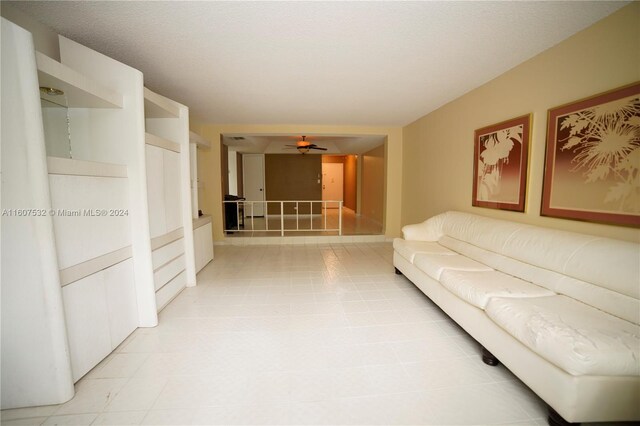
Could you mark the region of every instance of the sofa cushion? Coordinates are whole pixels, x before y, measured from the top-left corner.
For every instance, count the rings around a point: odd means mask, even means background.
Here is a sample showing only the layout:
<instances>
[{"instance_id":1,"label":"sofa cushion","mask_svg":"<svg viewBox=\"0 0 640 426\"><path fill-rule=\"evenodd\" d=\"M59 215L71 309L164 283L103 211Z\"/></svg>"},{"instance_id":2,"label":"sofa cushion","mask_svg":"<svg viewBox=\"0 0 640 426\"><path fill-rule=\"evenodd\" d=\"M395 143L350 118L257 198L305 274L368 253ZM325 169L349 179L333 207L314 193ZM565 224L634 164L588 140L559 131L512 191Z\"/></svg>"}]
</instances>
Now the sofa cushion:
<instances>
[{"instance_id":1,"label":"sofa cushion","mask_svg":"<svg viewBox=\"0 0 640 426\"><path fill-rule=\"evenodd\" d=\"M591 306L636 324L640 324L640 301L636 298L628 296L588 282L578 280L569 276L550 270L538 267L501 254L489 251L465 242L444 235L437 243L443 246L506 274L517 277L523 280L548 289L557 294L563 294ZM620 263L611 262L618 268ZM604 250L608 255L614 251ZM640 288L640 279L636 286Z\"/></svg>"},{"instance_id":2,"label":"sofa cushion","mask_svg":"<svg viewBox=\"0 0 640 426\"><path fill-rule=\"evenodd\" d=\"M490 271L492 268L461 255L456 254L452 255L432 254L416 254L413 262L415 266L435 280L439 280L443 271L450 269L465 271Z\"/></svg>"},{"instance_id":3,"label":"sofa cushion","mask_svg":"<svg viewBox=\"0 0 640 426\"><path fill-rule=\"evenodd\" d=\"M457 253L442 246L436 242L418 241L409 241L399 238L395 238L393 244L394 250L411 263L413 263L415 255L419 253L440 254L444 254L453 255Z\"/></svg>"},{"instance_id":4,"label":"sofa cushion","mask_svg":"<svg viewBox=\"0 0 640 426\"><path fill-rule=\"evenodd\" d=\"M485 308L486 314L498 325L539 355L572 375L594 375L635 376L640 375L640 327L562 295L534 298L491 298Z\"/></svg>"},{"instance_id":5,"label":"sofa cushion","mask_svg":"<svg viewBox=\"0 0 640 426\"><path fill-rule=\"evenodd\" d=\"M443 286L456 295L471 304L483 310L491 297L541 297L554 295L555 293L545 288L498 271L462 271L449 269L444 271L441 276L440 282Z\"/></svg>"}]
</instances>

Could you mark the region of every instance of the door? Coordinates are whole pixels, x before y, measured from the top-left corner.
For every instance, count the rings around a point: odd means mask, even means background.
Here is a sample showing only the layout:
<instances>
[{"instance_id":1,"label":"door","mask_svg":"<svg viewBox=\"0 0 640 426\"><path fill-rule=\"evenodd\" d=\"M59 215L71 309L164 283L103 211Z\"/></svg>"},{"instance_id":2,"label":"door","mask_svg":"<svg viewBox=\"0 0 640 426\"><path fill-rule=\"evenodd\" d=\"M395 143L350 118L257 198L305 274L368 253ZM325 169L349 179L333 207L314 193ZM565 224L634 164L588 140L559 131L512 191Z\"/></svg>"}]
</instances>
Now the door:
<instances>
[{"instance_id":1,"label":"door","mask_svg":"<svg viewBox=\"0 0 640 426\"><path fill-rule=\"evenodd\" d=\"M322 163L322 173L323 177L322 182L322 197L323 201L343 201L343 163ZM339 207L338 203L327 203L325 208L337 208Z\"/></svg>"},{"instance_id":2,"label":"door","mask_svg":"<svg viewBox=\"0 0 640 426\"><path fill-rule=\"evenodd\" d=\"M247 201L265 201L264 184L264 154L243 154L243 186L244 196ZM250 204L245 205L245 216L264 216L264 203L253 203L253 212Z\"/></svg>"}]
</instances>

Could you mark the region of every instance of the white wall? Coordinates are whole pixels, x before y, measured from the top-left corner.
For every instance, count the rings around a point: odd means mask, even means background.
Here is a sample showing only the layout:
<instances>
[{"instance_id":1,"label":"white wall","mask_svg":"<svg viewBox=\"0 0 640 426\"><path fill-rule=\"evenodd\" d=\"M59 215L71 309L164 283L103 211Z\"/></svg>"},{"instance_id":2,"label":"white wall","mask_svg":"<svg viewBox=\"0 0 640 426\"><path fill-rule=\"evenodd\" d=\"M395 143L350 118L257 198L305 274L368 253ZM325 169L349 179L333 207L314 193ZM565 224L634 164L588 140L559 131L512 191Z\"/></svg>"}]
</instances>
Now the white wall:
<instances>
[{"instance_id":1,"label":"white wall","mask_svg":"<svg viewBox=\"0 0 640 426\"><path fill-rule=\"evenodd\" d=\"M238 188L237 181L238 183L237 175L238 171L237 170L237 151L230 149L228 151L228 172L229 194L232 195L238 195Z\"/></svg>"}]
</instances>

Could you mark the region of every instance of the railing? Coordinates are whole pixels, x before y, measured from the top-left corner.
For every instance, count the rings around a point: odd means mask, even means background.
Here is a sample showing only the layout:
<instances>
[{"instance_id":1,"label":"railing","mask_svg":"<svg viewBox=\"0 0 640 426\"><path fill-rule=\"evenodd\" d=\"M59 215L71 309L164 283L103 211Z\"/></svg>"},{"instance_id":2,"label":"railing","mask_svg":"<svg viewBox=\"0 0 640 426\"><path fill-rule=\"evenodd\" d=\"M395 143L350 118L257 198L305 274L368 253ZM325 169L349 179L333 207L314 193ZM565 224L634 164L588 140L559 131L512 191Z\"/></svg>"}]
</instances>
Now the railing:
<instances>
[{"instance_id":1,"label":"railing","mask_svg":"<svg viewBox=\"0 0 640 426\"><path fill-rule=\"evenodd\" d=\"M279 232L282 237L287 232L307 232L311 231L328 232L336 232L342 236L342 213L343 201L321 200L306 201L298 200L276 201L260 201L235 200L231 201L223 201L225 208L225 232L229 233L238 232L252 232L256 231L267 232ZM285 206L292 206L295 213L285 214ZM337 210L336 217L329 218L328 210ZM300 207L309 206L309 213L300 213ZM320 212L314 215L314 208L317 204L321 207ZM275 207L279 207L279 212L275 214L269 214L270 206L273 213ZM274 219L279 226L273 226ZM255 226L264 224L264 228ZM235 217L235 226L232 222ZM305 227L308 221L309 226Z\"/></svg>"}]
</instances>

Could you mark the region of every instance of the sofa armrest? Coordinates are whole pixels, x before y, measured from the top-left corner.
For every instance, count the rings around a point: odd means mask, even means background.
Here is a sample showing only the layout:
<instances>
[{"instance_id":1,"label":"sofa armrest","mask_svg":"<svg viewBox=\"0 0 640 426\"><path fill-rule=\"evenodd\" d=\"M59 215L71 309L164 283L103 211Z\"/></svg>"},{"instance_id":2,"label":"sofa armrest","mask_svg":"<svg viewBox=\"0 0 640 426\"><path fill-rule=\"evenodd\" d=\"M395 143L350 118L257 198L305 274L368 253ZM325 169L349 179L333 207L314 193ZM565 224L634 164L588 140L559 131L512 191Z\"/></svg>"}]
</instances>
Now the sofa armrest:
<instances>
[{"instance_id":1,"label":"sofa armrest","mask_svg":"<svg viewBox=\"0 0 640 426\"><path fill-rule=\"evenodd\" d=\"M405 240L421 241L438 241L443 236L442 225L445 219L447 213L443 213L430 218L421 223L409 225L407 225L402 228L403 236Z\"/></svg>"},{"instance_id":2,"label":"sofa armrest","mask_svg":"<svg viewBox=\"0 0 640 426\"><path fill-rule=\"evenodd\" d=\"M415 240L420 241L422 240L427 241L428 235L429 234L428 229L427 221L417 224L407 225L402 228L403 238L406 240Z\"/></svg>"}]
</instances>

